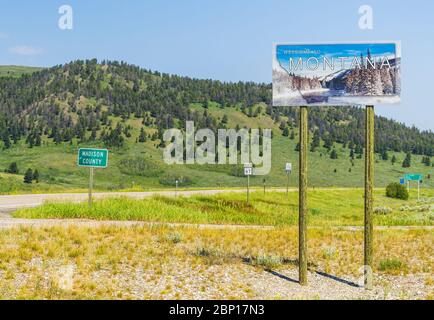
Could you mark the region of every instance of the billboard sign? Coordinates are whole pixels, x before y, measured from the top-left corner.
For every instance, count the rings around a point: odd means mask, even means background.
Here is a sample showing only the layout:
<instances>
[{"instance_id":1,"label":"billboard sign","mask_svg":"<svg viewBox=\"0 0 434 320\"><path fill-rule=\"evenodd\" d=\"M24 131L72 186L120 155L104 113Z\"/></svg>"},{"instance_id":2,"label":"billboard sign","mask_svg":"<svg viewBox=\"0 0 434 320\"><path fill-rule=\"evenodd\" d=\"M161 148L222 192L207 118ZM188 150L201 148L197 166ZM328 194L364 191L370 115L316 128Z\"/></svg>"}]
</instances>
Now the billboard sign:
<instances>
[{"instance_id":1,"label":"billboard sign","mask_svg":"<svg viewBox=\"0 0 434 320\"><path fill-rule=\"evenodd\" d=\"M331 43L309 44L274 44L273 49L273 106L313 106L317 105L328 106L368 105L398 103L400 102L401 83L400 75L401 63L401 50L399 42L371 42L367 43Z\"/></svg>"}]
</instances>

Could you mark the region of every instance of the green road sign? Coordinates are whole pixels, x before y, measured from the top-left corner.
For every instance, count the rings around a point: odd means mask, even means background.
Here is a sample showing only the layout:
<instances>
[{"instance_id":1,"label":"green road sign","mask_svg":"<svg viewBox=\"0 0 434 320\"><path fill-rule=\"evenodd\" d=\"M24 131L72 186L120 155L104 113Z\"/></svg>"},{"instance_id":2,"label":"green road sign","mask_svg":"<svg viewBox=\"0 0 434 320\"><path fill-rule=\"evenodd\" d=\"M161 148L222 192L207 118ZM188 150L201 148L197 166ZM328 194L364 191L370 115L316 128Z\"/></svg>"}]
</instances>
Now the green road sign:
<instances>
[{"instance_id":1,"label":"green road sign","mask_svg":"<svg viewBox=\"0 0 434 320\"><path fill-rule=\"evenodd\" d=\"M81 148L80 148L78 151L78 166L87 167L103 168L107 167L108 163L108 150L106 149Z\"/></svg>"},{"instance_id":2,"label":"green road sign","mask_svg":"<svg viewBox=\"0 0 434 320\"><path fill-rule=\"evenodd\" d=\"M422 175L420 174L405 174L404 177L405 180L408 181L421 181L422 179Z\"/></svg>"}]
</instances>

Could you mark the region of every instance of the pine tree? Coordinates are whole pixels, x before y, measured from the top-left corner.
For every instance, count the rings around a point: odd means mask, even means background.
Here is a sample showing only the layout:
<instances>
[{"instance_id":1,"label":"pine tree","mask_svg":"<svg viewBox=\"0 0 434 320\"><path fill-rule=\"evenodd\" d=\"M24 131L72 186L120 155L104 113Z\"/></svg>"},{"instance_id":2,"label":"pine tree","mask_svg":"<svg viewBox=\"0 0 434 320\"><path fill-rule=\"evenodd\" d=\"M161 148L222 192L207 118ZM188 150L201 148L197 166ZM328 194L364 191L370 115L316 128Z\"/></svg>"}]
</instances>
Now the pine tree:
<instances>
[{"instance_id":1,"label":"pine tree","mask_svg":"<svg viewBox=\"0 0 434 320\"><path fill-rule=\"evenodd\" d=\"M3 135L4 149L9 149L11 147L11 143L9 137L9 135L7 131L5 131Z\"/></svg>"},{"instance_id":2,"label":"pine tree","mask_svg":"<svg viewBox=\"0 0 434 320\"><path fill-rule=\"evenodd\" d=\"M33 173L33 177L32 179L37 183L39 183L39 172L36 168L35 171Z\"/></svg>"},{"instance_id":3,"label":"pine tree","mask_svg":"<svg viewBox=\"0 0 434 320\"><path fill-rule=\"evenodd\" d=\"M334 148L330 154L330 158L333 159L337 159L338 157L338 155L335 149Z\"/></svg>"},{"instance_id":4,"label":"pine tree","mask_svg":"<svg viewBox=\"0 0 434 320\"><path fill-rule=\"evenodd\" d=\"M394 165L397 161L397 159L395 155L393 155L391 161L392 165Z\"/></svg>"},{"instance_id":5,"label":"pine tree","mask_svg":"<svg viewBox=\"0 0 434 320\"><path fill-rule=\"evenodd\" d=\"M402 166L403 168L407 168L411 166L411 154L409 153L407 153L405 158L402 164Z\"/></svg>"},{"instance_id":6,"label":"pine tree","mask_svg":"<svg viewBox=\"0 0 434 320\"><path fill-rule=\"evenodd\" d=\"M313 138L311 144L311 151L314 152L320 145L320 133L318 129L317 128L314 132Z\"/></svg>"},{"instance_id":7,"label":"pine tree","mask_svg":"<svg viewBox=\"0 0 434 320\"><path fill-rule=\"evenodd\" d=\"M140 132L139 139L138 141L142 143L145 142L146 142L146 134L143 127L142 127Z\"/></svg>"},{"instance_id":8,"label":"pine tree","mask_svg":"<svg viewBox=\"0 0 434 320\"><path fill-rule=\"evenodd\" d=\"M29 184L31 184L33 179L33 173L32 169L29 168L25 173L24 178L24 183Z\"/></svg>"},{"instance_id":9,"label":"pine tree","mask_svg":"<svg viewBox=\"0 0 434 320\"><path fill-rule=\"evenodd\" d=\"M9 166L8 170L7 171L8 173L13 174L18 174L19 172L18 167L16 162L12 162Z\"/></svg>"},{"instance_id":10,"label":"pine tree","mask_svg":"<svg viewBox=\"0 0 434 320\"><path fill-rule=\"evenodd\" d=\"M387 161L388 159L388 154L386 149L383 149L381 153L382 160L383 160Z\"/></svg>"},{"instance_id":11,"label":"pine tree","mask_svg":"<svg viewBox=\"0 0 434 320\"><path fill-rule=\"evenodd\" d=\"M224 114L221 121L223 124L227 124L228 122L228 116L225 114Z\"/></svg>"}]
</instances>

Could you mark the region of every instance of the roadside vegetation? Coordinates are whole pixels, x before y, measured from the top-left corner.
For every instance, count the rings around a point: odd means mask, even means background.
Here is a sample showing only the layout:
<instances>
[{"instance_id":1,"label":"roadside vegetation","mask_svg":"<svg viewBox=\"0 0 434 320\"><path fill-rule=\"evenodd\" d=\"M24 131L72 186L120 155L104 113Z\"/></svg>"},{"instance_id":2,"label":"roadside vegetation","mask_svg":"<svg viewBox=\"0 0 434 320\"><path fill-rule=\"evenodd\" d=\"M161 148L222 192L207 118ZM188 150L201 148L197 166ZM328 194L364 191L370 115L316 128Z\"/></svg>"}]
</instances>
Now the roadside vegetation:
<instances>
[{"instance_id":1,"label":"roadside vegetation","mask_svg":"<svg viewBox=\"0 0 434 320\"><path fill-rule=\"evenodd\" d=\"M319 294L278 276L284 274L296 274L297 254L297 227L268 230L246 229L202 229L194 227L145 226L139 227L120 227L112 226L91 228L79 227L26 228L2 230L0 237L0 298L5 299L197 299L247 298L252 299L318 298L325 299L341 293L333 287L340 284L345 291L352 286L329 279L328 275L357 282L362 275L363 255L363 232L326 229L310 229L308 233L309 243L309 269L311 273L320 272L325 276L320 281L332 280L330 286ZM375 290L368 292L360 288L352 288L354 296L348 295L341 298L362 298L367 294L376 294L378 298L406 299L415 297L423 299L432 298L433 286L433 250L434 234L427 230L382 230L375 233ZM410 282L408 286L395 286L411 274L418 284Z\"/></svg>"},{"instance_id":2,"label":"roadside vegetation","mask_svg":"<svg viewBox=\"0 0 434 320\"><path fill-rule=\"evenodd\" d=\"M251 193L250 203L246 203L246 194L242 192L238 193L227 193L216 195L198 195L187 197L168 197L156 196L144 199L133 199L125 197L96 200L90 209L87 202L79 203L47 203L39 207L19 210L14 213L14 217L27 218L84 218L100 220L134 220L156 222L167 222L215 224L269 225L274 226L296 225L298 220L298 193L293 191L287 196L285 192L256 192ZM363 225L363 189L317 189L309 191L308 201L309 205L309 226L334 226ZM386 197L384 189L377 189L374 195L375 224L384 226L403 225L434 225L434 190L430 189L421 191L421 200L417 201L416 191L411 192L410 200L393 199Z\"/></svg>"}]
</instances>

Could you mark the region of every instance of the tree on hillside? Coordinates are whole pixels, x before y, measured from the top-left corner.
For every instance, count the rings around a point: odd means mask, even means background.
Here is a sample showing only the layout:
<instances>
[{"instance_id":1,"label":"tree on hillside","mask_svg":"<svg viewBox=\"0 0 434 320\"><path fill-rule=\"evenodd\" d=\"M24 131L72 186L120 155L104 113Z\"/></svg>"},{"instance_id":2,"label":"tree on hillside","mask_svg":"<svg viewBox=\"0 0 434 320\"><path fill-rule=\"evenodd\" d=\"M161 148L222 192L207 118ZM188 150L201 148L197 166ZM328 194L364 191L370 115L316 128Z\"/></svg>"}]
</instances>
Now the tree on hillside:
<instances>
[{"instance_id":1,"label":"tree on hillside","mask_svg":"<svg viewBox=\"0 0 434 320\"><path fill-rule=\"evenodd\" d=\"M330 154L330 158L333 159L337 159L338 157L338 155L335 149L334 148Z\"/></svg>"},{"instance_id":2,"label":"tree on hillside","mask_svg":"<svg viewBox=\"0 0 434 320\"><path fill-rule=\"evenodd\" d=\"M31 184L33 179L33 173L32 169L29 168L25 173L24 178L24 183L29 184Z\"/></svg>"},{"instance_id":3,"label":"tree on hillside","mask_svg":"<svg viewBox=\"0 0 434 320\"><path fill-rule=\"evenodd\" d=\"M16 162L12 162L9 166L8 170L7 171L8 173L13 174L18 174L19 172L19 170Z\"/></svg>"},{"instance_id":4,"label":"tree on hillside","mask_svg":"<svg viewBox=\"0 0 434 320\"><path fill-rule=\"evenodd\" d=\"M9 149L11 146L10 137L9 139L9 134L6 130L3 134L3 137L2 137L4 145L4 149Z\"/></svg>"},{"instance_id":5,"label":"tree on hillside","mask_svg":"<svg viewBox=\"0 0 434 320\"><path fill-rule=\"evenodd\" d=\"M431 160L429 156L423 156L422 159L422 163L426 165L424 166L430 166L431 164Z\"/></svg>"},{"instance_id":6,"label":"tree on hillside","mask_svg":"<svg viewBox=\"0 0 434 320\"><path fill-rule=\"evenodd\" d=\"M318 129L317 128L314 132L313 137L311 144L311 151L314 152L320 145L320 133Z\"/></svg>"},{"instance_id":7,"label":"tree on hillside","mask_svg":"<svg viewBox=\"0 0 434 320\"><path fill-rule=\"evenodd\" d=\"M383 149L381 152L381 156L382 160L383 160L387 161L388 159L388 154L386 149Z\"/></svg>"},{"instance_id":8,"label":"tree on hillside","mask_svg":"<svg viewBox=\"0 0 434 320\"><path fill-rule=\"evenodd\" d=\"M393 155L391 159L392 166L393 165L397 162L397 159L395 155Z\"/></svg>"},{"instance_id":9,"label":"tree on hillside","mask_svg":"<svg viewBox=\"0 0 434 320\"><path fill-rule=\"evenodd\" d=\"M403 168L407 168L411 166L411 154L409 153L407 153L405 158L402 164L402 166Z\"/></svg>"},{"instance_id":10,"label":"tree on hillside","mask_svg":"<svg viewBox=\"0 0 434 320\"><path fill-rule=\"evenodd\" d=\"M37 183L39 183L39 172L36 168L33 173L33 175L32 180L33 180Z\"/></svg>"},{"instance_id":11,"label":"tree on hillside","mask_svg":"<svg viewBox=\"0 0 434 320\"><path fill-rule=\"evenodd\" d=\"M142 143L145 142L146 142L147 138L146 139L146 134L143 127L142 126L140 133L138 141Z\"/></svg>"}]
</instances>

